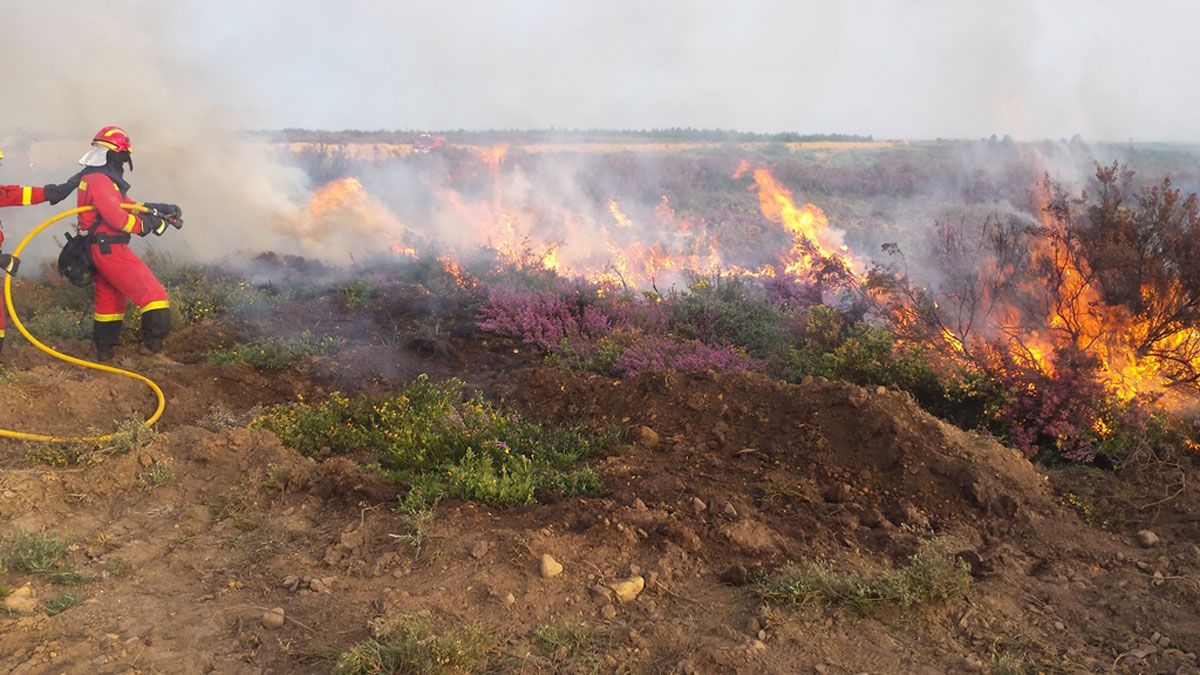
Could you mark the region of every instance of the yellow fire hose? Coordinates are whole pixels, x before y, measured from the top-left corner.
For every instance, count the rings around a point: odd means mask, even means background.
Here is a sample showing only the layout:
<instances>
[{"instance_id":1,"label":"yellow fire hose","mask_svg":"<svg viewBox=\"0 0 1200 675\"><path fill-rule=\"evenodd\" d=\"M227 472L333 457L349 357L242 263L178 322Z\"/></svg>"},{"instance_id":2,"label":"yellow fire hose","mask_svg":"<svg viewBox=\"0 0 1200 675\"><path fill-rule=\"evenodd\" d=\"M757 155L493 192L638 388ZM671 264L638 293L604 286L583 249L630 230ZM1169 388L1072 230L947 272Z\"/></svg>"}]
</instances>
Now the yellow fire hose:
<instances>
[{"instance_id":1,"label":"yellow fire hose","mask_svg":"<svg viewBox=\"0 0 1200 675\"><path fill-rule=\"evenodd\" d=\"M13 324L24 338L37 348L55 358L83 367L124 376L142 382L152 390L157 400L156 410L143 424L148 427L157 422L165 410L165 396L157 384L143 375L126 370L66 355L44 344L31 335L19 318L12 301L12 275L6 275L4 282L4 299L8 314ZM77 437L60 437L20 432L0 429L0 437L39 442L104 442L112 439L114 434ZM29 242L42 231L59 220L94 209L91 205L65 211L41 223L26 235L11 254L17 258ZM145 212L149 209L139 204L126 204L121 207L132 212Z\"/></svg>"}]
</instances>

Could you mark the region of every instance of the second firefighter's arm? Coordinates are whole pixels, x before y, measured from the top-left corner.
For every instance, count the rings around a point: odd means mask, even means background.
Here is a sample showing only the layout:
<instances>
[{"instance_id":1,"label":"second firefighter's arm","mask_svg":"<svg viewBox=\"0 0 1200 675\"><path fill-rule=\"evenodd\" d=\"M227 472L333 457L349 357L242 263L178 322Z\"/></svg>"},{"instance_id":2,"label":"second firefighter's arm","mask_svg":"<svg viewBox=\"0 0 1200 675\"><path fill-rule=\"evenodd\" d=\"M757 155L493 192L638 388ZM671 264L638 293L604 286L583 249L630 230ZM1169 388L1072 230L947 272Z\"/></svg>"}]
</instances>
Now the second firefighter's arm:
<instances>
[{"instance_id":1,"label":"second firefighter's arm","mask_svg":"<svg viewBox=\"0 0 1200 675\"><path fill-rule=\"evenodd\" d=\"M37 187L14 185L0 185L0 207L17 206L25 206L39 204L46 201L43 187Z\"/></svg>"},{"instance_id":2,"label":"second firefighter's arm","mask_svg":"<svg viewBox=\"0 0 1200 675\"><path fill-rule=\"evenodd\" d=\"M86 192L90 199L90 203L95 207L101 221L114 229L127 234L142 234L142 222L138 216L121 208L123 203L134 203L129 200L123 199L115 184L108 177L101 174L91 174L82 181L79 188L80 192Z\"/></svg>"}]
</instances>

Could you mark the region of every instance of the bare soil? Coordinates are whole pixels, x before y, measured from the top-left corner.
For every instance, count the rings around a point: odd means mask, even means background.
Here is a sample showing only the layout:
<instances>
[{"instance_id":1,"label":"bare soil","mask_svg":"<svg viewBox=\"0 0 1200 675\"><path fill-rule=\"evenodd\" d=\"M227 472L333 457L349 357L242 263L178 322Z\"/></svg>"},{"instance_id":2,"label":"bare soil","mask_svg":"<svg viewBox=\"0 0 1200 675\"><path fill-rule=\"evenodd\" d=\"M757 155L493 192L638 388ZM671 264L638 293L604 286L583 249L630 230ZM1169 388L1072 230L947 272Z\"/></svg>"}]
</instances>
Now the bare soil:
<instances>
[{"instance_id":1,"label":"bare soil","mask_svg":"<svg viewBox=\"0 0 1200 675\"><path fill-rule=\"evenodd\" d=\"M175 334L167 350L187 365L166 369L131 360L164 387L169 403L156 440L141 449L92 453L82 464L50 465L27 445L0 441L0 533L45 531L73 542L67 558L91 583L56 587L43 575L3 571L0 583L13 590L29 584L40 603L67 592L83 601L59 613L0 613L0 671L19 673L329 672L338 654L368 635L367 622L376 617L431 610L439 627L480 623L499 638L488 668L497 672L897 673L992 672L1195 672L1200 639L1195 463L1192 458L1148 458L1118 475L1093 469L1038 467L994 441L953 428L922 412L905 393L818 380L793 386L760 376L668 375L621 381L553 369L506 341L442 340L397 344L369 331L337 354L276 375L203 362L204 351L236 339L240 328L216 324ZM283 447L271 433L236 426L263 405L342 391L393 391L420 372L459 377L539 421L618 423L627 441L594 463L608 489L603 495L511 510L444 501L419 548L394 504L401 489L341 458L318 463ZM757 571L820 556L849 571L902 565L930 532L971 566L973 581L967 601L871 620L839 607L793 608L766 602L751 581ZM0 426L57 434L102 430L149 411L153 399L139 383L78 370L19 345L4 354L10 379L0 386ZM538 627L585 623L599 640L586 651L548 650L533 637ZM626 604L591 589L635 573L649 580L640 597ZM562 575L542 579L538 564L547 553L564 565ZM276 606L286 610L282 628L265 628L262 613ZM1162 540L1153 548L1139 547L1134 533L1150 527Z\"/></svg>"}]
</instances>

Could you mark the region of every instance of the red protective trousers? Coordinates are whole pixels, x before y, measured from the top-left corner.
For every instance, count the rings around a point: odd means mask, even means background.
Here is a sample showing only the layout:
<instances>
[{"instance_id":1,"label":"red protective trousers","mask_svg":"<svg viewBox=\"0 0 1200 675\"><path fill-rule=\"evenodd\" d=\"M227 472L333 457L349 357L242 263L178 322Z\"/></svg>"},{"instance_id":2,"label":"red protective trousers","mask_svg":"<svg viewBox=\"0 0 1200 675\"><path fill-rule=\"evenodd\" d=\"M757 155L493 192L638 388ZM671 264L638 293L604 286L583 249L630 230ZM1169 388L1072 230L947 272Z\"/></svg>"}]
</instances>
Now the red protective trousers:
<instances>
[{"instance_id":1,"label":"red protective trousers","mask_svg":"<svg viewBox=\"0 0 1200 675\"><path fill-rule=\"evenodd\" d=\"M0 185L0 207L13 206L25 206L39 204L46 201L42 187L36 187L13 185ZM0 341L4 338L6 326L6 311L2 298L0 298ZM3 242L3 232L0 230L0 246Z\"/></svg>"},{"instance_id":2,"label":"red protective trousers","mask_svg":"<svg viewBox=\"0 0 1200 675\"><path fill-rule=\"evenodd\" d=\"M106 245L92 244L95 288L94 309L96 322L123 322L127 302L131 302L142 312L168 308L167 292L147 266L126 244L112 244Z\"/></svg>"},{"instance_id":3,"label":"red protective trousers","mask_svg":"<svg viewBox=\"0 0 1200 675\"><path fill-rule=\"evenodd\" d=\"M143 315L143 326L146 322L146 313L169 308L166 290L146 265L125 243L92 243L95 288L94 311L94 339L98 344L115 345L123 321L127 302L133 303ZM122 209L120 205L136 203L123 194L112 180L102 173L89 173L83 176L77 192L79 206L94 206L95 210L79 214L80 230L105 238L125 238L133 234L141 234L143 225L140 218Z\"/></svg>"}]
</instances>

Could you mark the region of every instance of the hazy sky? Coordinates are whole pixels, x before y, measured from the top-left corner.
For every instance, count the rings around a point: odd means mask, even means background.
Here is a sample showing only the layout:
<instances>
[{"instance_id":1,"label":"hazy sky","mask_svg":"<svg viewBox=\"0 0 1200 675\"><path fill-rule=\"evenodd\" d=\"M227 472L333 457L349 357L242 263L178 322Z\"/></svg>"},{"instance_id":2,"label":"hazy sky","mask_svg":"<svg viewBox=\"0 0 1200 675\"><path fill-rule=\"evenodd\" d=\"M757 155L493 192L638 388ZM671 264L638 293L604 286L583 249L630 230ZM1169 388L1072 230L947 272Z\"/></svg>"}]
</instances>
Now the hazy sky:
<instances>
[{"instance_id":1,"label":"hazy sky","mask_svg":"<svg viewBox=\"0 0 1200 675\"><path fill-rule=\"evenodd\" d=\"M522 2L362 0L173 0L169 2L110 0L103 3L42 3L6 8L0 30L0 59L9 73L0 86L0 131L53 125L87 128L132 117L187 120L218 117L240 128L449 128L570 127L635 128L681 126L873 134L877 137L971 137L1008 133L1020 138L1058 138L1079 133L1089 140L1200 140L1195 111L1200 108L1198 24L1200 3L1108 0L850 0L838 1L526 0Z\"/></svg>"}]
</instances>

